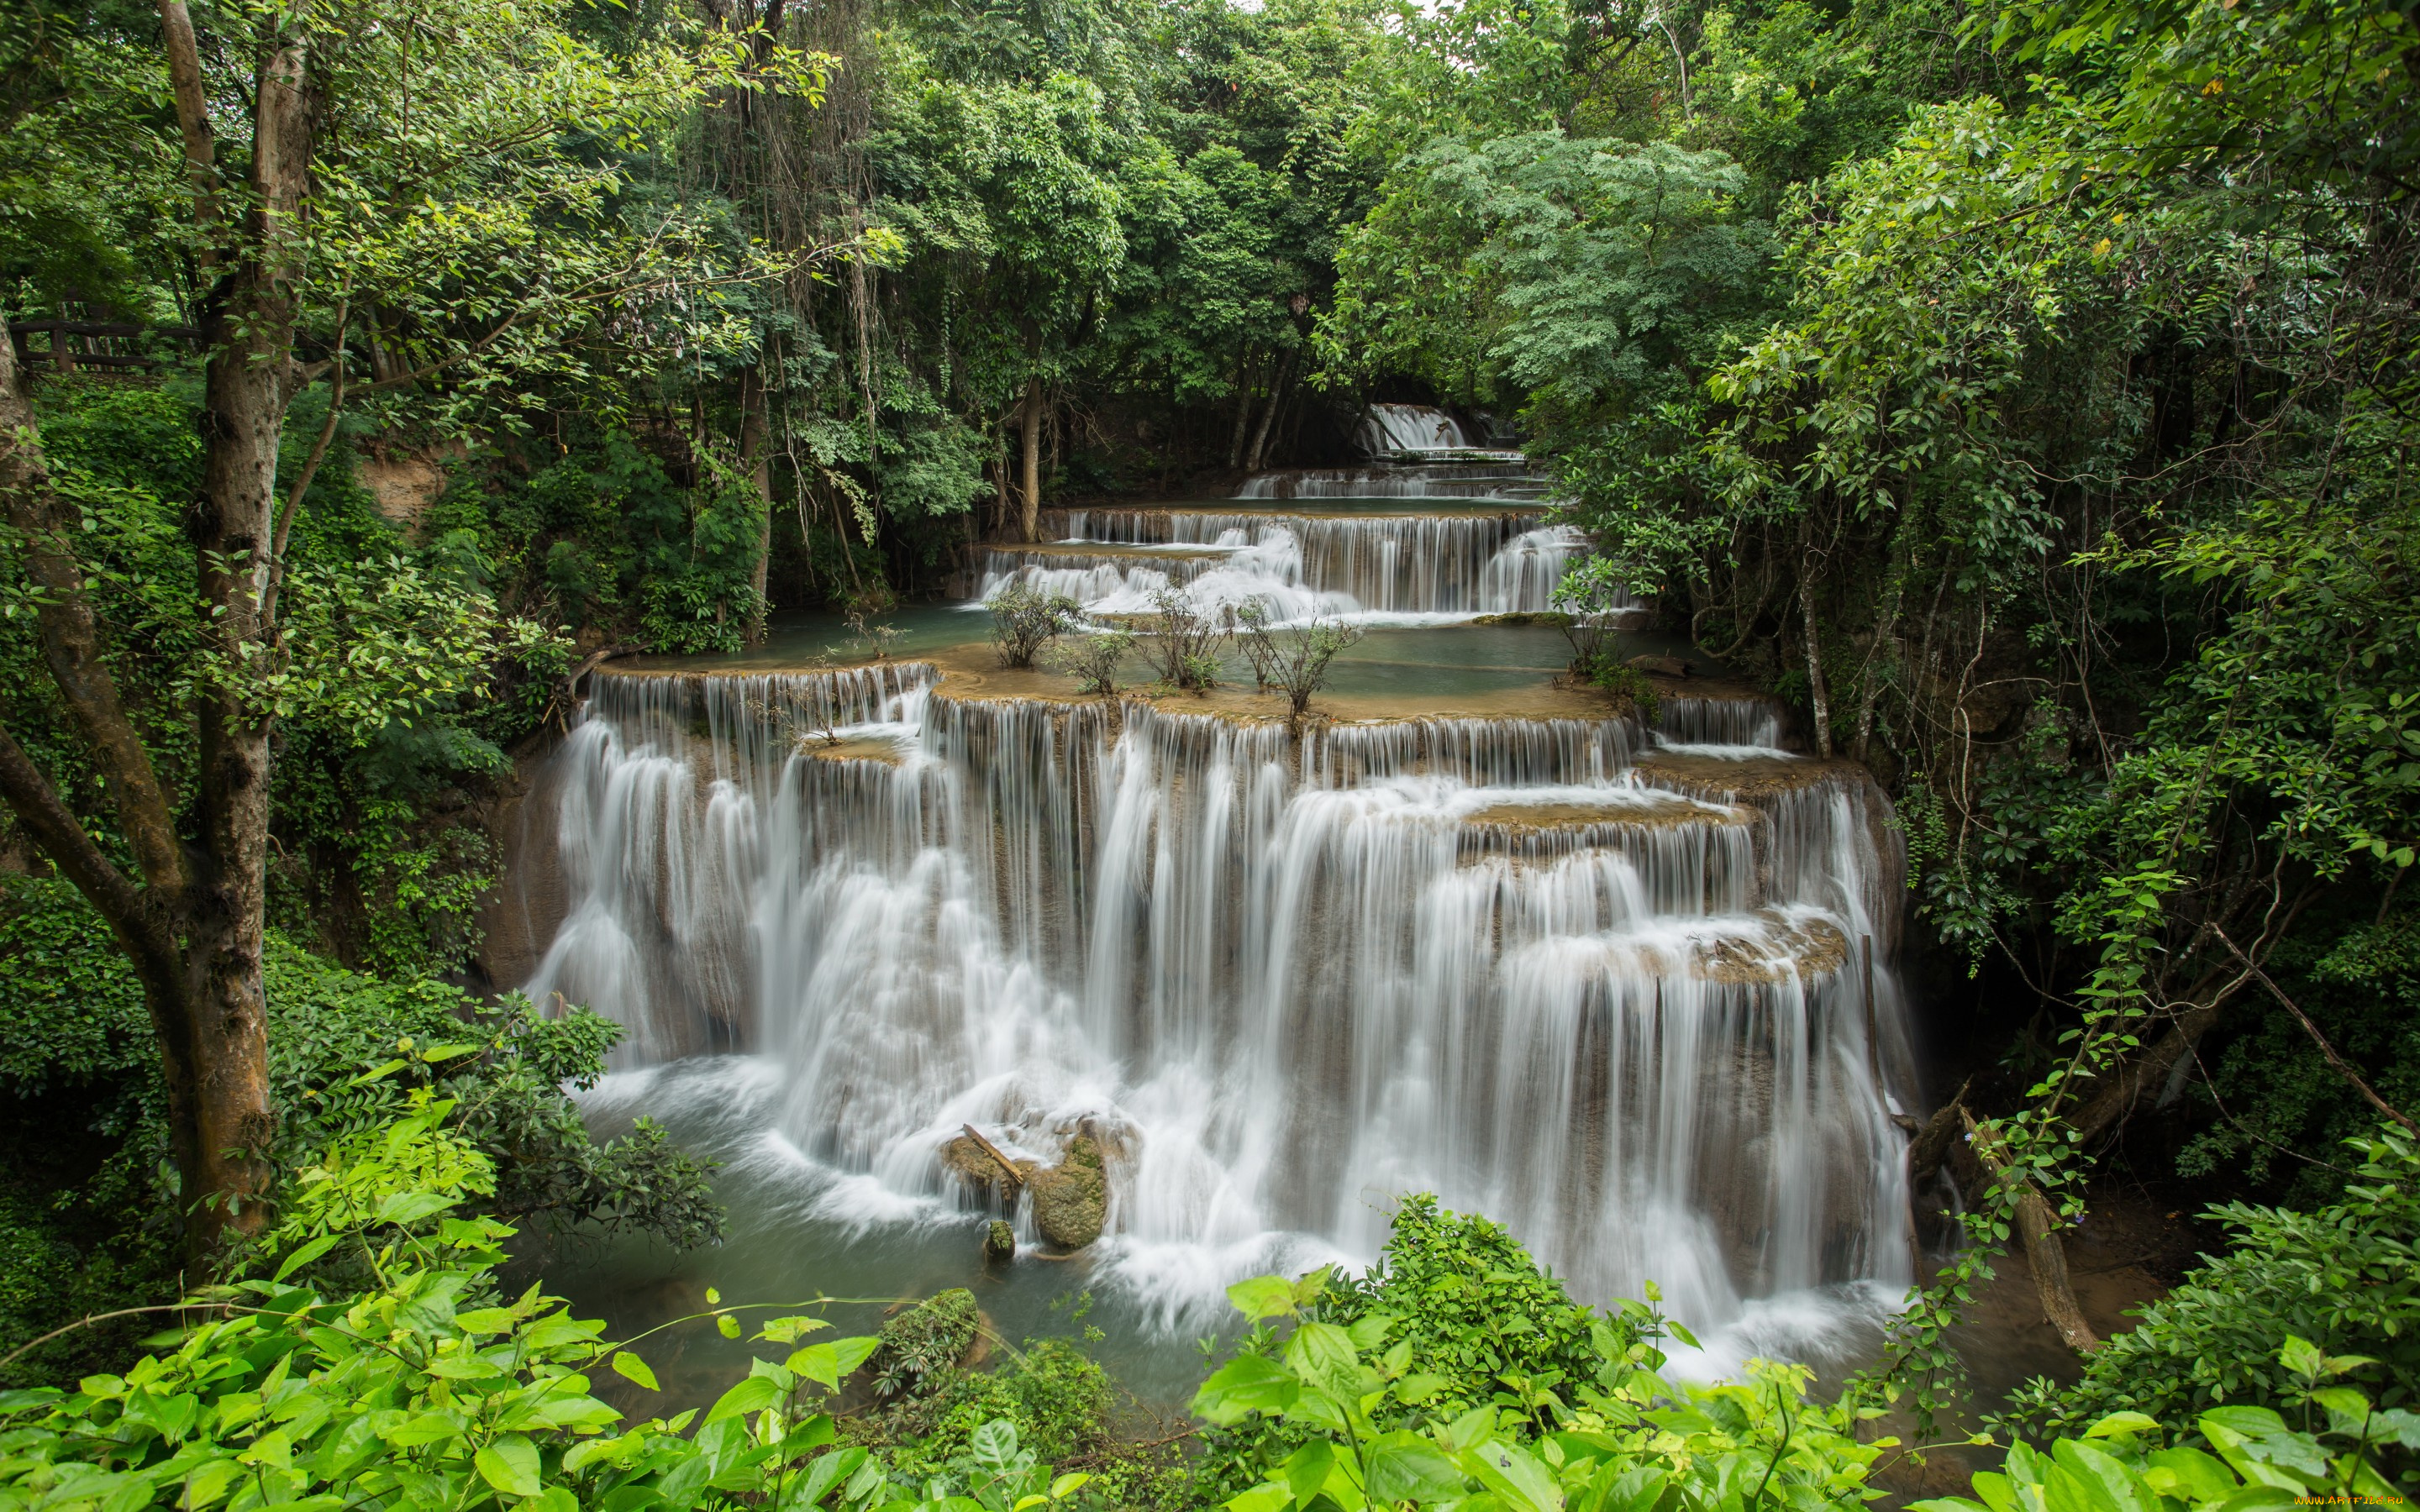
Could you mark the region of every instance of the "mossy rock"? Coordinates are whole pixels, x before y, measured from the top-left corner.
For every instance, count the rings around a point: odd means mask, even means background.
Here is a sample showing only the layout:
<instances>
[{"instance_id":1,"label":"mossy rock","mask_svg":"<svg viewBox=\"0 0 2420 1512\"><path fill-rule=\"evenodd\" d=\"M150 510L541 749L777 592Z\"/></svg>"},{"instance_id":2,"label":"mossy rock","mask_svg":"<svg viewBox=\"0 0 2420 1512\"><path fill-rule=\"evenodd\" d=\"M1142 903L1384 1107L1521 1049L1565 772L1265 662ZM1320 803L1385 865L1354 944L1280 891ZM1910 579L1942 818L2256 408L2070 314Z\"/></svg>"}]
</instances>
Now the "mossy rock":
<instances>
[{"instance_id":1,"label":"mossy rock","mask_svg":"<svg viewBox=\"0 0 2420 1512\"><path fill-rule=\"evenodd\" d=\"M1084 1248L1099 1239L1106 1217L1108 1185L1105 1161L1099 1142L1090 1134L1080 1134L1070 1139L1058 1165L1034 1169L1028 1179L1036 1227L1049 1242L1070 1251Z\"/></svg>"}]
</instances>

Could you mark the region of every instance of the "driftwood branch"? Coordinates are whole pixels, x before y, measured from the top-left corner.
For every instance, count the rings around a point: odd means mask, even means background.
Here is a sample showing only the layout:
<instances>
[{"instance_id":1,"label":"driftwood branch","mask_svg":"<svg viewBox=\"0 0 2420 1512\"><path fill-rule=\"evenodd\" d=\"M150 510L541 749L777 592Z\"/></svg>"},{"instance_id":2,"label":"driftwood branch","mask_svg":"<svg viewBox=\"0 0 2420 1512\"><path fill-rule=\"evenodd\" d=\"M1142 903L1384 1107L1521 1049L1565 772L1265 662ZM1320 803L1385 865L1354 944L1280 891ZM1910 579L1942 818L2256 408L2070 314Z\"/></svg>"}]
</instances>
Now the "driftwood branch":
<instances>
[{"instance_id":1,"label":"driftwood branch","mask_svg":"<svg viewBox=\"0 0 2420 1512\"><path fill-rule=\"evenodd\" d=\"M579 685L591 672L605 661L622 656L641 654L646 649L643 644L633 641L620 641L593 652L564 678L561 690L563 702L567 704L579 702Z\"/></svg>"},{"instance_id":2,"label":"driftwood branch","mask_svg":"<svg viewBox=\"0 0 2420 1512\"><path fill-rule=\"evenodd\" d=\"M961 1124L964 1134L1000 1165L1008 1183L1013 1187L1023 1186L1025 1178L1022 1172L1008 1156L970 1123Z\"/></svg>"}]
</instances>

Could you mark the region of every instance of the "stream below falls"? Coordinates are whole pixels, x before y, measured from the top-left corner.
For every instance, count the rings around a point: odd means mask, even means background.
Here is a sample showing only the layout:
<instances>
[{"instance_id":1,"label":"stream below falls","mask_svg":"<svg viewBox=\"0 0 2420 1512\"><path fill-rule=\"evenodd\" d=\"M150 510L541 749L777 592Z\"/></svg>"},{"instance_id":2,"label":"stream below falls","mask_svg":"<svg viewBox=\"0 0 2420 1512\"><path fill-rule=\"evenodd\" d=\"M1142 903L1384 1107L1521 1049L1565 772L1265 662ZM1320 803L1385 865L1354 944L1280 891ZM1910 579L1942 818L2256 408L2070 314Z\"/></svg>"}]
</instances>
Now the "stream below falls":
<instances>
[{"instance_id":1,"label":"stream below falls","mask_svg":"<svg viewBox=\"0 0 2420 1512\"><path fill-rule=\"evenodd\" d=\"M720 1161L733 1242L698 1257L611 1242L550 1280L627 1329L695 1308L709 1280L731 1301L907 1296L969 1284L1007 1337L1098 1328L1097 1350L1140 1399L1181 1404L1202 1368L1189 1340L1228 1323L1222 1288L1248 1275L1373 1260L1398 1196L1419 1191L1505 1223L1586 1302L1641 1295L1651 1283L1705 1346L1679 1367L1712 1376L1754 1354L1836 1361L1865 1352L1916 1273L1899 1116L1917 1104L1906 1012L1894 966L1903 862L1886 802L1861 769L1791 750L1776 706L1721 685L1670 684L1652 728L1554 680L1571 654L1552 626L1473 621L1542 609L1577 544L1516 462L1466 459L1255 478L1235 500L1046 513L1047 544L981 551L965 603L909 612L888 659L835 665L809 623L746 657L610 664L528 799L508 880L535 999L585 1002L629 1031L588 1108L601 1125L644 1115ZM1141 611L1165 588L1212 607L1258 598L1277 618L1343 617L1369 628L1298 734L1273 696L1077 698L1066 676L999 671L979 598L1014 580L1074 595L1098 615ZM1045 1244L1031 1191L985 1180L965 1125L1014 1160L1054 1167L1080 1146L1107 1180L1101 1239L1070 1257ZM992 1216L1016 1226L1018 1259L985 1272L977 1243ZM709 1335L696 1345L700 1380L735 1360Z\"/></svg>"}]
</instances>

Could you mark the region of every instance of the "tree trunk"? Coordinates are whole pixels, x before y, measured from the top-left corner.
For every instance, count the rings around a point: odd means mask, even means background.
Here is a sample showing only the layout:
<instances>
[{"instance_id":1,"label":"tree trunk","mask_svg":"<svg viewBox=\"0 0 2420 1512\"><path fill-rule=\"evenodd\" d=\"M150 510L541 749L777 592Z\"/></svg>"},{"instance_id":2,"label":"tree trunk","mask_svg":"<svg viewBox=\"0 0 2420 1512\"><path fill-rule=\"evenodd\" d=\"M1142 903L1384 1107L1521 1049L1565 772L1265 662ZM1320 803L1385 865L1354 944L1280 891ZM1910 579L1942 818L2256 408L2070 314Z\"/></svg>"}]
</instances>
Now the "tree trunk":
<instances>
[{"instance_id":1,"label":"tree trunk","mask_svg":"<svg viewBox=\"0 0 2420 1512\"><path fill-rule=\"evenodd\" d=\"M1043 386L1038 372L1030 377L1021 422L1022 481L1021 516L1021 539L1029 544L1039 540L1038 514L1041 495L1041 448L1044 409Z\"/></svg>"},{"instance_id":2,"label":"tree trunk","mask_svg":"<svg viewBox=\"0 0 2420 1512\"><path fill-rule=\"evenodd\" d=\"M1814 557L1811 550L1812 520L1811 513L1802 521L1801 545L1800 589L1809 688L1810 712L1819 756L1827 760L1834 755L1827 687L1823 665L1815 600L1816 577Z\"/></svg>"},{"instance_id":3,"label":"tree trunk","mask_svg":"<svg viewBox=\"0 0 2420 1512\"><path fill-rule=\"evenodd\" d=\"M2248 973L2238 975L2222 968L2210 971L2184 995L2185 1009L2174 1015L2168 1032L2097 1082L2071 1119L2080 1146L2093 1147L2114 1134L2150 1091L2161 1086L2219 1019L2227 1001L2250 980Z\"/></svg>"},{"instance_id":4,"label":"tree trunk","mask_svg":"<svg viewBox=\"0 0 2420 1512\"><path fill-rule=\"evenodd\" d=\"M1272 424L1281 404L1292 367L1291 353L1280 360L1268 399L1253 434L1245 462L1246 471L1257 472L1263 466Z\"/></svg>"},{"instance_id":5,"label":"tree trunk","mask_svg":"<svg viewBox=\"0 0 2420 1512\"><path fill-rule=\"evenodd\" d=\"M757 498L759 512L757 550L752 575L753 601L746 630L746 640L751 645L761 643L765 638L768 579L772 532L773 504L769 448L768 442L767 404L761 359L741 373L739 390L741 411L739 444L742 466L747 470Z\"/></svg>"},{"instance_id":6,"label":"tree trunk","mask_svg":"<svg viewBox=\"0 0 2420 1512\"><path fill-rule=\"evenodd\" d=\"M1230 470L1241 468L1249 422L1254 409L1254 367L1248 351L1239 364L1236 410L1228 449L1227 465Z\"/></svg>"},{"instance_id":7,"label":"tree trunk","mask_svg":"<svg viewBox=\"0 0 2420 1512\"><path fill-rule=\"evenodd\" d=\"M202 422L206 444L203 490L187 518L207 619L205 648L225 669L199 698L197 786L201 863L187 892L185 979L194 1012L189 1048L194 1086L194 1241L206 1252L226 1229L250 1234L261 1225L273 1125L268 1093L262 957L271 721L257 703L249 665L268 662L276 640L261 610L270 589L278 452L290 393L302 208L311 157L314 109L299 25L267 52L256 77L247 255L234 262L202 312L208 363Z\"/></svg>"}]
</instances>

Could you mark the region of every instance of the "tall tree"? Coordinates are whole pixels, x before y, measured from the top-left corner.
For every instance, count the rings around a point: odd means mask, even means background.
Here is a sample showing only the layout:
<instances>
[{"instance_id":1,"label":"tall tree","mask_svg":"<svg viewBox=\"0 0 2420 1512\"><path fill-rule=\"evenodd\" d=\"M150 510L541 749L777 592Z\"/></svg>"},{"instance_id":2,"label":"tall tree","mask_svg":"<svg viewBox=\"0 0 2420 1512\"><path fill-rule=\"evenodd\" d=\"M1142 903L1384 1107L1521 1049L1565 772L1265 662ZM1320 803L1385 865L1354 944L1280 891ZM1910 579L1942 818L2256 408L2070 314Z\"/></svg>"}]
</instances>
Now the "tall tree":
<instances>
[{"instance_id":1,"label":"tall tree","mask_svg":"<svg viewBox=\"0 0 2420 1512\"><path fill-rule=\"evenodd\" d=\"M173 725L192 742L180 783L128 710L132 625L112 624L78 549L83 507L53 486L23 372L0 350L0 496L58 702L97 765L112 821L98 836L15 738L0 730L0 790L25 833L105 916L141 977L159 1043L194 1254L261 1222L271 1130L260 978L272 736L281 715L331 697L360 702L359 717L380 722L464 684L504 632L466 605L454 625L407 625L386 659L351 657L343 615L296 615L313 589L287 572L287 539L347 403L385 394L455 424L535 373L577 380L666 320L666 295L690 291L686 340L728 340L712 289L755 271L706 260L696 229L675 215L642 224L620 206L617 163L716 86L754 85L769 74L729 45L657 46L612 59L570 35L564 4L502 9L461 0L280 0L217 10L204 38L180 0L160 0L159 54L171 90L181 243L199 285L194 312L204 347L203 478L183 517L197 588L189 607L200 655L169 681ZM326 383L325 423L282 478L287 419L300 394ZM138 116L127 131L163 130Z\"/></svg>"}]
</instances>

